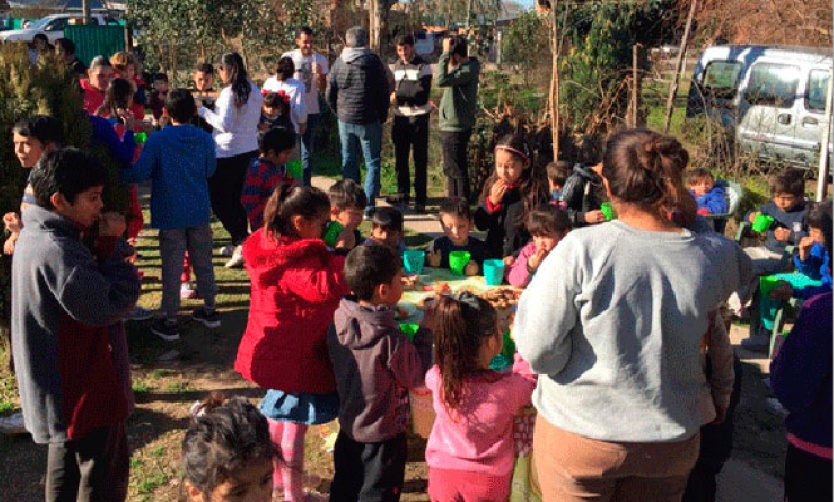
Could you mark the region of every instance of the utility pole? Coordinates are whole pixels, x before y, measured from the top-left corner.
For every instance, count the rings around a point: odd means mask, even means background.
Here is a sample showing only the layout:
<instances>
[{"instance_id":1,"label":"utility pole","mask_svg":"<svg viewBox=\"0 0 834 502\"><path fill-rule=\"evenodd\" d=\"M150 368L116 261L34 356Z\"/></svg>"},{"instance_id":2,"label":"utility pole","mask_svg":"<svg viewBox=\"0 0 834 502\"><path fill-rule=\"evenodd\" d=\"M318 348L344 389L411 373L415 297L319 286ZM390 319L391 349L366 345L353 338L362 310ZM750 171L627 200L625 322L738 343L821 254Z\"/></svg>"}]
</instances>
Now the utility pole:
<instances>
[{"instance_id":1,"label":"utility pole","mask_svg":"<svg viewBox=\"0 0 834 502\"><path fill-rule=\"evenodd\" d=\"M82 0L82 10L83 24L86 25L90 24L90 19L91 15L90 8L90 0Z\"/></svg>"},{"instance_id":2,"label":"utility pole","mask_svg":"<svg viewBox=\"0 0 834 502\"><path fill-rule=\"evenodd\" d=\"M670 90L667 102L665 119L664 124L664 133L668 133L670 127L671 119L677 94L680 76L683 70L683 63L689 40L692 23L696 9L697 4L697 0L691 0L691 3L684 32L676 62L673 80L670 86Z\"/></svg>"}]
</instances>

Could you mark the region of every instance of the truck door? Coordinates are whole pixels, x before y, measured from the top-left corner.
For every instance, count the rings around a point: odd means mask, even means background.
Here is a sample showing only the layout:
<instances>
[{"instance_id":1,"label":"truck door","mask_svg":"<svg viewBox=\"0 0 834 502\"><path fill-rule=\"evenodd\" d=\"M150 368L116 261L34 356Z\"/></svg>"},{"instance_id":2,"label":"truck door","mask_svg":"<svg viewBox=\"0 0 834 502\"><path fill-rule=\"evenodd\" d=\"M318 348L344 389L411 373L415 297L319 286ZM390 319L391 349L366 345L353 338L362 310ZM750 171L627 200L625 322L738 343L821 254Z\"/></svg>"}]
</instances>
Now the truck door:
<instances>
[{"instance_id":1,"label":"truck door","mask_svg":"<svg viewBox=\"0 0 834 502\"><path fill-rule=\"evenodd\" d=\"M799 104L800 112L796 129L794 157L796 163L813 168L818 164L821 140L821 130L825 123L825 107L831 74L831 69L819 68L810 70L803 98Z\"/></svg>"},{"instance_id":2,"label":"truck door","mask_svg":"<svg viewBox=\"0 0 834 502\"><path fill-rule=\"evenodd\" d=\"M778 161L790 161L793 157L795 132L799 118L797 107L797 90L801 75L799 66L780 63L756 62L752 66L739 103L739 119L736 137L741 151L762 158Z\"/></svg>"}]
</instances>

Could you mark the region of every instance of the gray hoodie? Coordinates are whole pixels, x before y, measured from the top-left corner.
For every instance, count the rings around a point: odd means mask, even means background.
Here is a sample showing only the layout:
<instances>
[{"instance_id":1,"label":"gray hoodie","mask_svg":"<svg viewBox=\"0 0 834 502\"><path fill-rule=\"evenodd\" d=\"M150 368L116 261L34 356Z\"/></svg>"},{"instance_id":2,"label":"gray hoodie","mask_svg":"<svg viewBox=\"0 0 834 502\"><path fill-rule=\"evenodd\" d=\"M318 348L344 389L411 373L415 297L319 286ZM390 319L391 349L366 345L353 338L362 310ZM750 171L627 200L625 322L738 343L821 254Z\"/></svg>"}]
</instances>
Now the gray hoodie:
<instances>
[{"instance_id":1,"label":"gray hoodie","mask_svg":"<svg viewBox=\"0 0 834 502\"><path fill-rule=\"evenodd\" d=\"M328 103L340 121L352 124L367 124L386 121L390 104L389 74L379 57L367 47L345 48L332 66L325 95Z\"/></svg>"},{"instance_id":2,"label":"gray hoodie","mask_svg":"<svg viewBox=\"0 0 834 502\"><path fill-rule=\"evenodd\" d=\"M405 431L408 415L408 396L407 389L423 385L425 375L431 363L431 332L422 328L418 331L413 345L400 330L391 307L382 305L371 308L361 306L354 300L346 298L341 301L328 335L328 348L334 369L340 401L339 421L341 430L357 442L379 442L391 439Z\"/></svg>"}]
</instances>

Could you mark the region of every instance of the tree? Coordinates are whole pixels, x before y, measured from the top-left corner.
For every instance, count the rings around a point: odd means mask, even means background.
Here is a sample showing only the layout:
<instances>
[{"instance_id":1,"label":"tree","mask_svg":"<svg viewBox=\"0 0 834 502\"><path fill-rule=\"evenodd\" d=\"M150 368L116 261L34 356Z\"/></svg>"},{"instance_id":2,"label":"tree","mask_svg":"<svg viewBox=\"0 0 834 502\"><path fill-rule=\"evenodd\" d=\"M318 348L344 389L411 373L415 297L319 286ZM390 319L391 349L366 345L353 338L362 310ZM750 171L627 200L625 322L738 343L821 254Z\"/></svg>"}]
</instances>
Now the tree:
<instances>
[{"instance_id":1,"label":"tree","mask_svg":"<svg viewBox=\"0 0 834 502\"><path fill-rule=\"evenodd\" d=\"M545 18L534 11L525 11L509 25L508 29L504 31L501 42L502 62L517 64L521 69L525 86L530 86L530 71L540 65L543 60L542 55L548 53L550 49L550 31Z\"/></svg>"}]
</instances>

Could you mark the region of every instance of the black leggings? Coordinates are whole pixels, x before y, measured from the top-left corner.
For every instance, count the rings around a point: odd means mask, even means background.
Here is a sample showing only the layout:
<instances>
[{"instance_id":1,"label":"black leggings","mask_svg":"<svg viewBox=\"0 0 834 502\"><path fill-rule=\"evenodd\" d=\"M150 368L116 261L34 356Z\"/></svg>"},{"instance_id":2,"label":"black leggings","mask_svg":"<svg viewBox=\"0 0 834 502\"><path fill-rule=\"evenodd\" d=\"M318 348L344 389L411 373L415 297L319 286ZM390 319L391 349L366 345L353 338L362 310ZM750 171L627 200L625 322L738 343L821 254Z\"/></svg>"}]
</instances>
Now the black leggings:
<instances>
[{"instance_id":1,"label":"black leggings","mask_svg":"<svg viewBox=\"0 0 834 502\"><path fill-rule=\"evenodd\" d=\"M230 157L217 159L217 167L214 175L208 181L212 210L230 235L234 246L239 246L248 235L248 222L246 213L241 203L241 196L248 165L252 158L257 157L257 152L250 152Z\"/></svg>"}]
</instances>

